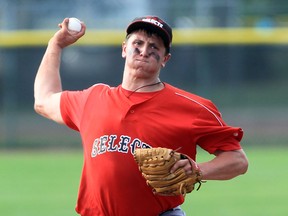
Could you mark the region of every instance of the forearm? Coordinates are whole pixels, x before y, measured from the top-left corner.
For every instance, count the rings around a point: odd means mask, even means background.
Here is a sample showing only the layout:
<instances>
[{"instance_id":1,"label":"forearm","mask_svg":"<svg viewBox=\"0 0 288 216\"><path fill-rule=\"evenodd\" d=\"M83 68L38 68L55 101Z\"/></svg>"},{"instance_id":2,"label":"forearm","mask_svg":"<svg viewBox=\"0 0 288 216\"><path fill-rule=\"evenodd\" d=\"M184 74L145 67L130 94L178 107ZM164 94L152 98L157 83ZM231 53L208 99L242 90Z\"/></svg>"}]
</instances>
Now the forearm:
<instances>
[{"instance_id":1,"label":"forearm","mask_svg":"<svg viewBox=\"0 0 288 216\"><path fill-rule=\"evenodd\" d=\"M236 151L220 152L216 153L216 157L210 161L198 164L202 172L204 181L205 180L228 180L233 178L246 172L248 167L248 162L245 154L242 150L238 150Z\"/></svg>"},{"instance_id":2,"label":"forearm","mask_svg":"<svg viewBox=\"0 0 288 216\"><path fill-rule=\"evenodd\" d=\"M60 65L62 49L74 43L85 34L86 26L81 22L82 27L80 32L74 33L69 32L68 27L69 18L65 18L61 24L59 24L60 30L54 34L54 36L50 39L49 43L38 70L35 81L34 88L34 94L36 106L39 102L41 104L47 98L54 94L62 91L62 88L60 74Z\"/></svg>"},{"instance_id":3,"label":"forearm","mask_svg":"<svg viewBox=\"0 0 288 216\"><path fill-rule=\"evenodd\" d=\"M63 121L59 111L60 93L58 93L62 91L62 87L60 75L60 67L62 48L56 44L53 37L49 42L45 53L40 64L35 80L34 85L34 108L37 113L45 117L53 120L59 123L63 123Z\"/></svg>"},{"instance_id":4,"label":"forearm","mask_svg":"<svg viewBox=\"0 0 288 216\"><path fill-rule=\"evenodd\" d=\"M62 88L60 74L60 65L62 49L56 44L54 42L52 38L49 42L48 46L42 60L40 65L35 79L34 88L34 92L35 102L40 101L41 101L50 95L54 93L56 93L62 91Z\"/></svg>"}]
</instances>

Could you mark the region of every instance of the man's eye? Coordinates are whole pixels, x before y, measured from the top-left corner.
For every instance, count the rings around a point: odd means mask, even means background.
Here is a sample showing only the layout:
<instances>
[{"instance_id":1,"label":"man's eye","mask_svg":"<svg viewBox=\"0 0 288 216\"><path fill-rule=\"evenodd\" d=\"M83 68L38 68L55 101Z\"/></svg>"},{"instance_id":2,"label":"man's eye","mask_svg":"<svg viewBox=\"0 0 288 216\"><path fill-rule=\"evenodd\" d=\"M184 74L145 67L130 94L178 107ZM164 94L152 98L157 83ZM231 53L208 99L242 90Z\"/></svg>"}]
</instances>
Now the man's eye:
<instances>
[{"instance_id":1,"label":"man's eye","mask_svg":"<svg viewBox=\"0 0 288 216\"><path fill-rule=\"evenodd\" d=\"M141 45L141 41L135 41L134 44L137 45Z\"/></svg>"},{"instance_id":2,"label":"man's eye","mask_svg":"<svg viewBox=\"0 0 288 216\"><path fill-rule=\"evenodd\" d=\"M152 45L151 48L154 49L158 50L158 47L154 45Z\"/></svg>"}]
</instances>

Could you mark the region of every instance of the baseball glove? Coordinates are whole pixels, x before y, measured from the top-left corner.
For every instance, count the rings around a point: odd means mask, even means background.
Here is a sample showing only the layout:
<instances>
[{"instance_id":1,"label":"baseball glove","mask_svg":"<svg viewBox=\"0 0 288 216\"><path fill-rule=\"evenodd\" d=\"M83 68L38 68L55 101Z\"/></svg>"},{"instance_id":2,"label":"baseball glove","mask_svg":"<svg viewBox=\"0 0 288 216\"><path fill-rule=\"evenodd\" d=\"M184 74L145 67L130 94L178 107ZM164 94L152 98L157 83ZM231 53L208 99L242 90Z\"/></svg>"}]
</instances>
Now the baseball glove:
<instances>
[{"instance_id":1,"label":"baseball glove","mask_svg":"<svg viewBox=\"0 0 288 216\"><path fill-rule=\"evenodd\" d=\"M146 179L146 183L150 186L155 194L166 196L172 196L181 195L185 196L187 192L188 193L192 192L196 183L199 183L198 191L201 185L202 176L200 170L195 162L191 159L184 155L170 149L164 148L149 148L145 149L136 149L134 153L134 158L138 165L143 177ZM175 163L182 159L188 159L192 166L192 167L196 168L191 175L186 175L184 168L180 168L173 173L170 173L170 170Z\"/></svg>"}]
</instances>

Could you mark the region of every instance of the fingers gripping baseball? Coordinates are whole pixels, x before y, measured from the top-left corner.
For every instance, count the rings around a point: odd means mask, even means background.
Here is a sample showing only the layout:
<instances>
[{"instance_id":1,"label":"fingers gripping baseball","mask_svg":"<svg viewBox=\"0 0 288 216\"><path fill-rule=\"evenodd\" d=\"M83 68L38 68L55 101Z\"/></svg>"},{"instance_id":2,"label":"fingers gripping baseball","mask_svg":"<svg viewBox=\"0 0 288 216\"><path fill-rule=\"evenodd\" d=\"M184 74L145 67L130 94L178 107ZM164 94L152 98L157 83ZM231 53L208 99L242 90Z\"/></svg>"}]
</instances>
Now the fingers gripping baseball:
<instances>
[{"instance_id":1,"label":"fingers gripping baseball","mask_svg":"<svg viewBox=\"0 0 288 216\"><path fill-rule=\"evenodd\" d=\"M68 27L69 19L70 18L65 18L62 23L58 24L60 30L56 32L53 38L58 45L62 48L64 48L74 43L84 35L86 30L86 26L82 21L81 24L81 30L78 32L73 31L69 31Z\"/></svg>"}]
</instances>

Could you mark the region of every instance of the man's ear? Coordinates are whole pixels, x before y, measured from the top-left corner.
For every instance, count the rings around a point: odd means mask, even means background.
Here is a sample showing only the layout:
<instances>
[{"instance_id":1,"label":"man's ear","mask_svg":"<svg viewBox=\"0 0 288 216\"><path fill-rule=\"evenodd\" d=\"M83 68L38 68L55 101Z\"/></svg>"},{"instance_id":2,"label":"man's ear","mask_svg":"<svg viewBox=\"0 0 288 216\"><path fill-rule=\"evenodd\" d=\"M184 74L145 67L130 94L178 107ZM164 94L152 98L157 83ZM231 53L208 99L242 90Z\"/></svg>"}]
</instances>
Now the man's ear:
<instances>
[{"instance_id":1,"label":"man's ear","mask_svg":"<svg viewBox=\"0 0 288 216\"><path fill-rule=\"evenodd\" d=\"M171 53L170 53L165 56L163 61L161 65L162 65L163 69L168 61L169 61L171 57Z\"/></svg>"},{"instance_id":2,"label":"man's ear","mask_svg":"<svg viewBox=\"0 0 288 216\"><path fill-rule=\"evenodd\" d=\"M126 50L127 46L125 41L123 41L122 44L122 58L126 58Z\"/></svg>"}]
</instances>

